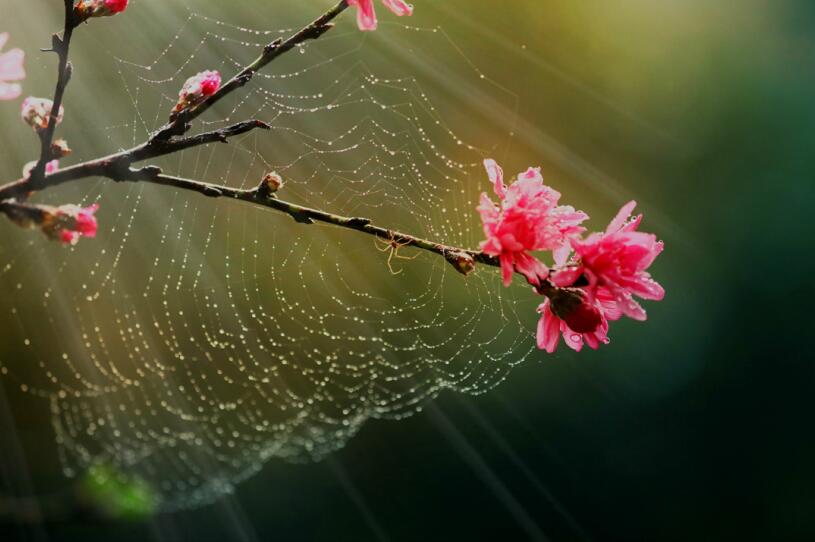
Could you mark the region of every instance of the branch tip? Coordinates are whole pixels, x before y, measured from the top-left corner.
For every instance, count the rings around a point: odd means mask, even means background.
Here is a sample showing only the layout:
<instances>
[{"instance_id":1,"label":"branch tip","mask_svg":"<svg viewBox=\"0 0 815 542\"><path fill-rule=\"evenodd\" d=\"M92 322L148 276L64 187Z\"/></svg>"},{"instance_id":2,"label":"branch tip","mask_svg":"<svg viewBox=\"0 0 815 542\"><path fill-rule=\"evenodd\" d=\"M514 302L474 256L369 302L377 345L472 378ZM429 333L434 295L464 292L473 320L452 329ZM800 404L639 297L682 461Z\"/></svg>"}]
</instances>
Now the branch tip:
<instances>
[{"instance_id":1,"label":"branch tip","mask_svg":"<svg viewBox=\"0 0 815 542\"><path fill-rule=\"evenodd\" d=\"M460 273L466 276L470 274L475 269L476 263L475 258L467 252L459 251L446 251L444 254L445 259Z\"/></svg>"}]
</instances>

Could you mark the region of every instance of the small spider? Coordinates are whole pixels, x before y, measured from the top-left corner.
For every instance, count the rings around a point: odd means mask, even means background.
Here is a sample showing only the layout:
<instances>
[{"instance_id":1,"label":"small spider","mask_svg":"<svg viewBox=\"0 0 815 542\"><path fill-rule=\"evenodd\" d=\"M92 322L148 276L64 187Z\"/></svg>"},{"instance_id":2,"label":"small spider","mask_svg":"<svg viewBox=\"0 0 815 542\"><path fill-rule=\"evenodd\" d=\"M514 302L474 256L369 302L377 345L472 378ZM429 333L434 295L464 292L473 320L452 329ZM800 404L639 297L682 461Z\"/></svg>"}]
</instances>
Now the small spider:
<instances>
[{"instance_id":1,"label":"small spider","mask_svg":"<svg viewBox=\"0 0 815 542\"><path fill-rule=\"evenodd\" d=\"M406 246L410 245L411 241L397 241L393 233L394 232L389 232L389 239L385 240L377 236L374 239L376 248L381 252L389 252L387 263L388 268L392 275L397 275L403 272L403 269L395 271L392 266L392 262L394 258L404 260L413 260L420 254L417 254L411 257L399 255L399 249Z\"/></svg>"}]
</instances>

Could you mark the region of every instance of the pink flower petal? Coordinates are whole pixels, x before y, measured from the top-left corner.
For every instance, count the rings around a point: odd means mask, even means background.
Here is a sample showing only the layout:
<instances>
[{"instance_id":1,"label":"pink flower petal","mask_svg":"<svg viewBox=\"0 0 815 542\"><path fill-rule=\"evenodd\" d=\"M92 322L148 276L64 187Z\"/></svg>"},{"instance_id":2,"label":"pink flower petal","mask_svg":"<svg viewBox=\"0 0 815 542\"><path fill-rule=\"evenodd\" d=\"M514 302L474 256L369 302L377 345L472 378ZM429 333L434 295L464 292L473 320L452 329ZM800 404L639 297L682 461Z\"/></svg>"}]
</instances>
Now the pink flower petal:
<instances>
[{"instance_id":1,"label":"pink flower petal","mask_svg":"<svg viewBox=\"0 0 815 542\"><path fill-rule=\"evenodd\" d=\"M348 0L348 5L352 7L357 7L357 18L358 28L363 31L371 31L376 30L378 25L374 7L373 0Z\"/></svg>"},{"instance_id":2,"label":"pink flower petal","mask_svg":"<svg viewBox=\"0 0 815 542\"><path fill-rule=\"evenodd\" d=\"M606 230L606 233L612 233L620 230L629 218L633 210L636 206L636 201L632 200L623 206L618 213L615 218L611 221Z\"/></svg>"},{"instance_id":3,"label":"pink flower petal","mask_svg":"<svg viewBox=\"0 0 815 542\"><path fill-rule=\"evenodd\" d=\"M485 159L484 164L490 181L494 186L494 192L500 199L504 199L506 192L506 187L504 183L503 170L493 159Z\"/></svg>"},{"instance_id":4,"label":"pink flower petal","mask_svg":"<svg viewBox=\"0 0 815 542\"><path fill-rule=\"evenodd\" d=\"M647 314L640 304L635 301L631 295L626 293L627 294L619 295L616 298L617 307L623 314L635 320L644 321L647 319Z\"/></svg>"},{"instance_id":5,"label":"pink flower petal","mask_svg":"<svg viewBox=\"0 0 815 542\"><path fill-rule=\"evenodd\" d=\"M0 54L0 81L17 81L25 78L26 74L24 68L24 59L25 55L23 50L19 49L14 49L7 52Z\"/></svg>"},{"instance_id":6,"label":"pink flower petal","mask_svg":"<svg viewBox=\"0 0 815 542\"><path fill-rule=\"evenodd\" d=\"M506 287L511 284L512 277L514 273L514 259L510 253L502 253L499 258L500 262L503 284Z\"/></svg>"},{"instance_id":7,"label":"pink flower petal","mask_svg":"<svg viewBox=\"0 0 815 542\"><path fill-rule=\"evenodd\" d=\"M23 80L26 75L24 68L24 61L25 53L20 49L15 49L0 54L0 100L10 100L18 98L22 92L21 86L13 82ZM2 33L0 36L0 51L9 39L9 33Z\"/></svg>"},{"instance_id":8,"label":"pink flower petal","mask_svg":"<svg viewBox=\"0 0 815 542\"><path fill-rule=\"evenodd\" d=\"M570 266L553 271L550 276L550 281L557 287L563 288L572 286L583 274L583 270L581 266Z\"/></svg>"},{"instance_id":9,"label":"pink flower petal","mask_svg":"<svg viewBox=\"0 0 815 542\"><path fill-rule=\"evenodd\" d=\"M572 349L577 352L581 351L583 347L583 335L573 331L566 326L563 322L560 327L561 327L562 335L565 343Z\"/></svg>"},{"instance_id":10,"label":"pink flower petal","mask_svg":"<svg viewBox=\"0 0 815 542\"><path fill-rule=\"evenodd\" d=\"M407 3L403 0L383 0L383 4L392 12L398 16L409 16L413 14L413 6Z\"/></svg>"},{"instance_id":11,"label":"pink flower petal","mask_svg":"<svg viewBox=\"0 0 815 542\"><path fill-rule=\"evenodd\" d=\"M541 280L545 280L549 272L548 267L541 262L536 258L525 253L521 252L515 254L514 263L515 270L525 276L530 284L534 286L538 286Z\"/></svg>"},{"instance_id":12,"label":"pink flower petal","mask_svg":"<svg viewBox=\"0 0 815 542\"><path fill-rule=\"evenodd\" d=\"M0 100L12 100L18 98L22 93L22 87L18 84L11 84L0 82Z\"/></svg>"},{"instance_id":13,"label":"pink flower petal","mask_svg":"<svg viewBox=\"0 0 815 542\"><path fill-rule=\"evenodd\" d=\"M538 323L536 336L538 347L549 353L554 353L557 348L560 332L560 320L553 314L549 305L549 301L547 300L537 308L541 316Z\"/></svg>"},{"instance_id":14,"label":"pink flower petal","mask_svg":"<svg viewBox=\"0 0 815 542\"><path fill-rule=\"evenodd\" d=\"M571 245L569 241L565 241L560 247L553 249L553 258L556 266L562 266L566 264L572 251Z\"/></svg>"}]
</instances>

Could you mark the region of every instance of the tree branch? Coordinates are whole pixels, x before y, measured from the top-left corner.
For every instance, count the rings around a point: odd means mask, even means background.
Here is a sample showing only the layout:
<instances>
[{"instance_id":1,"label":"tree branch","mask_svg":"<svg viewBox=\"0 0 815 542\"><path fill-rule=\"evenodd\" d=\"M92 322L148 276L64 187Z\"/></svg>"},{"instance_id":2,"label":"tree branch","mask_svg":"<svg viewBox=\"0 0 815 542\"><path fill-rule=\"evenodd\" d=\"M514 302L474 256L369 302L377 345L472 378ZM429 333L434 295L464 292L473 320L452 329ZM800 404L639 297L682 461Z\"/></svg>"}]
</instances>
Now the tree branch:
<instances>
[{"instance_id":1,"label":"tree branch","mask_svg":"<svg viewBox=\"0 0 815 542\"><path fill-rule=\"evenodd\" d=\"M16 198L24 198L30 193L84 178L98 176L118 181L145 182L197 192L206 196L230 198L273 209L287 214L300 223L309 224L320 222L369 234L402 247L411 246L443 256L457 271L467 275L477 263L499 267L498 259L475 251L435 242L405 233L374 225L370 219L362 217L348 217L280 200L263 183L254 189L239 189L163 174L160 168L153 166L136 169L130 167L135 163L215 142L225 142L230 138L258 128L269 129L269 125L257 120L244 121L225 128L188 137L180 137L189 131L192 121L233 91L246 85L257 72L277 58L308 40L318 39L334 26L331 21L348 8L347 0L341 0L335 6L285 41L278 39L265 46L261 55L221 87L215 94L195 108L183 111L145 142L134 148L62 169L50 175L44 175L44 165L50 157L50 150L55 124L53 110L49 125L42 135L43 148L37 174L0 186L0 213L28 206L12 201ZM60 69L53 109L58 111L71 71L68 59L68 46L76 23L73 13L73 0L66 0L66 24L63 39L54 36L54 49L60 56Z\"/></svg>"},{"instance_id":2,"label":"tree branch","mask_svg":"<svg viewBox=\"0 0 815 542\"><path fill-rule=\"evenodd\" d=\"M220 129L185 138L176 138L165 141L149 141L131 149L64 168L46 176L23 178L0 187L0 200L24 197L30 193L61 185L68 182L94 176L108 176L107 172L114 170L127 170L134 163L171 154L206 144L217 142L227 142L229 138L237 136L258 128L266 130L271 128L268 124L259 120L248 120Z\"/></svg>"},{"instance_id":3,"label":"tree branch","mask_svg":"<svg viewBox=\"0 0 815 542\"><path fill-rule=\"evenodd\" d=\"M136 162L160 156L195 146L223 140L217 137L213 140L205 137L186 139L188 145L181 148L175 147L172 137L185 134L191 127L191 122L226 95L248 83L257 72L280 56L306 41L319 38L334 26L330 22L348 8L347 0L342 0L321 16L284 41L276 40L266 45L258 58L243 69L225 84L212 96L197 107L180 113L175 119L157 131L147 142L125 151L63 169L46 177L44 170L46 161L41 161L30 176L0 186L0 200L11 198L26 197L29 193L89 176L102 175L104 170L113 166L126 169ZM76 25L72 0L65 0L66 10L66 32L61 42L67 45ZM65 70L61 69L57 89L60 104L67 81L62 81ZM66 45L60 64L67 63L68 49ZM50 134L49 139L53 137L54 121L49 123ZM50 155L50 140L47 151ZM54 36L55 44L59 37Z\"/></svg>"},{"instance_id":4,"label":"tree branch","mask_svg":"<svg viewBox=\"0 0 815 542\"><path fill-rule=\"evenodd\" d=\"M465 275L472 271L476 262L496 267L500 265L497 259L479 252L436 242L398 231L374 225L371 219L363 217L348 217L300 205L282 200L265 190L263 183L252 189L240 189L164 174L159 167L148 166L140 169L130 169L126 172L109 172L108 177L116 181L144 182L193 191L209 197L234 199L273 209L289 215L296 221L303 224L324 223L369 234L402 247L411 246L443 256L458 271Z\"/></svg>"}]
</instances>

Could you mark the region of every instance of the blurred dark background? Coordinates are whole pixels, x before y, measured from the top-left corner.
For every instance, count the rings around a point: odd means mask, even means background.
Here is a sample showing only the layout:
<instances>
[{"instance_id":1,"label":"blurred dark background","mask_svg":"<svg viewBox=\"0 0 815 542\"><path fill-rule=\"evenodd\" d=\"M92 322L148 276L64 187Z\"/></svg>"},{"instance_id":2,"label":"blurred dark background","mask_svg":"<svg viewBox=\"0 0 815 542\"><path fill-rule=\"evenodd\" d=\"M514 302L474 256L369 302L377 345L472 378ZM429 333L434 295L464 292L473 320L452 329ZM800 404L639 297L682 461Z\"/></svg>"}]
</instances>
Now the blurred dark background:
<instances>
[{"instance_id":1,"label":"blurred dark background","mask_svg":"<svg viewBox=\"0 0 815 542\"><path fill-rule=\"evenodd\" d=\"M402 421L371 421L342 449L318 464L292 464L272 460L228 497L206 507L132 520L107 520L80 505L60 473L48 423L48 404L26 400L16 386L3 379L7 409L0 404L0 449L5 493L59 509L52 521L0 513L1 540L815 540L815 441L811 426L815 372L809 343L815 335L812 311L813 232L815 113L815 8L810 1L604 1L587 4L548 1L416 0L416 26L440 26L485 75L517 94L521 126L505 156L509 172L540 162L549 177L581 188L581 205L597 217L611 216L624 199L635 197L646 214L646 229L659 233L668 247L653 271L669 292L664 302L648 305L648 323L621 322L612 330L613 344L597 352L544 354L518 366L501 386L477 398L446 392L419 414ZM31 18L48 17L49 26L58 26L60 2L23 3L0 0L0 30L10 30L29 56L30 83L48 81L50 66L34 52L48 40ZM256 28L279 8L288 26L307 19L330 2L189 1L191 10ZM131 22L115 21L124 43L139 42L139 26L163 15L164 5L145 0L134 2ZM2 112L3 159L24 154L7 127L17 112ZM22 356L18 344L3 344L3 357ZM20 165L0 164L5 177L12 178Z\"/></svg>"}]
</instances>

